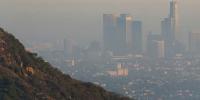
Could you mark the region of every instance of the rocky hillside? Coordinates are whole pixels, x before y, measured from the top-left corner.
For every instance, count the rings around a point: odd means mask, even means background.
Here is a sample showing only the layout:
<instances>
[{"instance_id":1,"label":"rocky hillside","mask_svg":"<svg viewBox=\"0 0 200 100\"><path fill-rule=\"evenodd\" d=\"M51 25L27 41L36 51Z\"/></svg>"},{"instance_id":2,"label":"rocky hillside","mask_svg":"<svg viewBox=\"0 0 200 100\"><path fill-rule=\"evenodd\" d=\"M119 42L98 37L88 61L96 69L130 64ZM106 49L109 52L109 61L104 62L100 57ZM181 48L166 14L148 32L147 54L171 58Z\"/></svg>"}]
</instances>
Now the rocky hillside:
<instances>
[{"instance_id":1,"label":"rocky hillside","mask_svg":"<svg viewBox=\"0 0 200 100\"><path fill-rule=\"evenodd\" d=\"M120 96L110 92L105 91L105 90L98 86L94 85L90 83L86 83L73 79L69 76L64 74L58 70L54 68L47 62L46 62L36 54L26 51L23 45L12 35L6 32L2 29L0 29L0 100L129 100L128 98Z\"/></svg>"}]
</instances>

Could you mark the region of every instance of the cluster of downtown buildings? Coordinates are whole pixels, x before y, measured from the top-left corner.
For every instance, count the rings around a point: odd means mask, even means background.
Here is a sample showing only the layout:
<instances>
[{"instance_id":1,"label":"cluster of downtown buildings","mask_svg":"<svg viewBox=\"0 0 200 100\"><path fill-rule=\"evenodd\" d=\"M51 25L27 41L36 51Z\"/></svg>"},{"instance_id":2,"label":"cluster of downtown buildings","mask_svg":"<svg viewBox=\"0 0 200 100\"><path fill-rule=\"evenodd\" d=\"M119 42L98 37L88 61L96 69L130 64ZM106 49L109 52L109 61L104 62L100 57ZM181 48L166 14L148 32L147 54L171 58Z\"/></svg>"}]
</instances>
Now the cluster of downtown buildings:
<instances>
[{"instance_id":1,"label":"cluster of downtown buildings","mask_svg":"<svg viewBox=\"0 0 200 100\"><path fill-rule=\"evenodd\" d=\"M167 17L162 20L161 23L161 34L154 34L150 32L147 36L148 37L144 38L143 29L143 25L141 21L135 20L134 20L132 16L128 14L122 14L118 15L112 14L103 14L103 43L104 50L109 52L114 56L121 56L130 55L135 56L140 55L144 55L151 58L173 58L175 57L184 55L185 51L185 45L180 41L181 33L179 28L178 7L178 2L175 0L174 1L170 1L170 11ZM196 33L190 33L189 36L189 51L196 53L200 50L200 34Z\"/></svg>"},{"instance_id":2,"label":"cluster of downtown buildings","mask_svg":"<svg viewBox=\"0 0 200 100\"><path fill-rule=\"evenodd\" d=\"M139 20L135 20L130 14L121 14L117 15L113 14L103 14L103 45L97 41L93 41L87 46L81 46L79 45L71 39L64 39L64 41L60 42L54 46L50 47L46 46L38 46L32 48L31 47L32 51L38 51L49 59L48 55L55 54L58 58L67 59L82 59L92 61L99 61L103 60L107 61L111 59L114 60L122 59L126 59L131 60L128 58L148 58L158 60L156 59L164 58L168 59L175 58L196 57L200 57L200 33L196 32L197 33L190 32L188 35L188 43L181 41L182 35L181 30L179 27L178 7L179 3L175 0L171 0L170 3L170 10L167 17L163 18L160 23L161 27L161 31L159 35L152 32L144 33L143 28L143 22ZM41 47L43 48L36 48Z\"/></svg>"}]
</instances>

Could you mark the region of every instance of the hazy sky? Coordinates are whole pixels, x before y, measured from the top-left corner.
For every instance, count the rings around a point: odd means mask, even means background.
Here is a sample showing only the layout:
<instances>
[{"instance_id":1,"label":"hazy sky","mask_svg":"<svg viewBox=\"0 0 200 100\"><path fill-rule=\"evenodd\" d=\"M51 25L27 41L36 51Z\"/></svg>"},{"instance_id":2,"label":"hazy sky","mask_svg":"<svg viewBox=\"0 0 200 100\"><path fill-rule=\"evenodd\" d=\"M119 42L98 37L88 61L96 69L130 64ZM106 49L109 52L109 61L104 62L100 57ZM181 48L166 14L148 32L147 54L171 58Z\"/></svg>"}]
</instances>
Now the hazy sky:
<instances>
[{"instance_id":1,"label":"hazy sky","mask_svg":"<svg viewBox=\"0 0 200 100\"><path fill-rule=\"evenodd\" d=\"M135 20L142 20L144 25L145 32L152 31L158 33L160 32L160 21L168 15L169 4L169 0L0 0L0 26L13 33L21 39L26 42L30 42L36 40L42 40L63 39L64 37L68 38L70 37L80 41L88 42L88 41L97 39L100 40L102 36L102 13L129 13L133 16ZM181 27L185 33L191 30L197 31L200 27L200 13L199 9L200 1L198 0L179 0L180 4L180 17Z\"/></svg>"}]
</instances>

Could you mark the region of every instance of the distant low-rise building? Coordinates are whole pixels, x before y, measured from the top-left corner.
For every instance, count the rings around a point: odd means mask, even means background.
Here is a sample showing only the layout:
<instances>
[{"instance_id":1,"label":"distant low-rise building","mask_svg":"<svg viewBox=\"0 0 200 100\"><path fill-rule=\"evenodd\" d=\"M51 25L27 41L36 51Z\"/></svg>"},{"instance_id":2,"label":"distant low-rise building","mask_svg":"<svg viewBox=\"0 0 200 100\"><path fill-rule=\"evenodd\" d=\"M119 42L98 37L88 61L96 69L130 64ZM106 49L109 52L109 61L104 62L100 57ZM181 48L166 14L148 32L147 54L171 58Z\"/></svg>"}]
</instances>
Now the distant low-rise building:
<instances>
[{"instance_id":1,"label":"distant low-rise building","mask_svg":"<svg viewBox=\"0 0 200 100\"><path fill-rule=\"evenodd\" d=\"M115 77L122 76L128 76L128 69L123 67L124 66L120 63L118 64L117 65L117 70L108 71L108 74Z\"/></svg>"},{"instance_id":2,"label":"distant low-rise building","mask_svg":"<svg viewBox=\"0 0 200 100\"><path fill-rule=\"evenodd\" d=\"M189 44L188 42L189 46L189 50L192 54L200 56L200 33L190 32L189 35Z\"/></svg>"},{"instance_id":3,"label":"distant low-rise building","mask_svg":"<svg viewBox=\"0 0 200 100\"><path fill-rule=\"evenodd\" d=\"M162 38L161 35L156 34L152 34L150 33L147 38L147 55L151 58L155 58L153 59L160 58L164 58L165 56L165 42Z\"/></svg>"}]
</instances>

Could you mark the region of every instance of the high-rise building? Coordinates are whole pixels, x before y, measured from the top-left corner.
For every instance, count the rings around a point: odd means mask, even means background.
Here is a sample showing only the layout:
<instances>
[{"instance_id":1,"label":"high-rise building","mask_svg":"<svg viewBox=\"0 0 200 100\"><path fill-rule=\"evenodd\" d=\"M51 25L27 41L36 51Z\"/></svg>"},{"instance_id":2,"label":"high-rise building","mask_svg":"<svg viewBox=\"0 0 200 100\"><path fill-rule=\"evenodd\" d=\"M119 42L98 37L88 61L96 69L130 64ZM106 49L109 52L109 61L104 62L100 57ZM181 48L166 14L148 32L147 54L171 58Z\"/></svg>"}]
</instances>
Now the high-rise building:
<instances>
[{"instance_id":1,"label":"high-rise building","mask_svg":"<svg viewBox=\"0 0 200 100\"><path fill-rule=\"evenodd\" d=\"M171 1L170 2L170 12L169 17L171 21L171 28L173 29L171 29L175 37L176 42L177 41L180 41L180 37L179 33L180 35L179 30L179 23L178 8L178 0L173 0Z\"/></svg>"},{"instance_id":2,"label":"high-rise building","mask_svg":"<svg viewBox=\"0 0 200 100\"><path fill-rule=\"evenodd\" d=\"M177 0L174 0L170 1L170 9L169 16L163 20L162 19L161 26L161 33L163 37L165 45L165 54L167 58L169 58L173 57L178 53L180 53L180 47L176 45L179 44L181 44L180 41L179 24L178 26L178 2Z\"/></svg>"},{"instance_id":3,"label":"high-rise building","mask_svg":"<svg viewBox=\"0 0 200 100\"><path fill-rule=\"evenodd\" d=\"M172 22L170 18L165 18L161 23L161 32L163 37L166 42L173 42L175 40L175 36L173 31L172 30L172 25L171 24Z\"/></svg>"},{"instance_id":4,"label":"high-rise building","mask_svg":"<svg viewBox=\"0 0 200 100\"><path fill-rule=\"evenodd\" d=\"M116 44L117 38L116 40L117 28L117 16L113 14L103 14L103 39L104 49L107 51L114 51L114 49L115 49L117 45Z\"/></svg>"},{"instance_id":5,"label":"high-rise building","mask_svg":"<svg viewBox=\"0 0 200 100\"><path fill-rule=\"evenodd\" d=\"M178 35L177 37L178 31L178 15L177 13L178 5L176 0L172 0L171 2L170 0L170 10L169 14L167 18L164 18L164 20L162 20L161 25L162 35L163 35L165 39L172 41L178 40Z\"/></svg>"},{"instance_id":6,"label":"high-rise building","mask_svg":"<svg viewBox=\"0 0 200 100\"><path fill-rule=\"evenodd\" d=\"M126 30L126 33L125 31L126 35L126 44L128 47L132 47L131 46L133 40L132 39L132 27L133 17L131 15L125 14L121 14L122 18L124 15L126 22L126 28L125 26Z\"/></svg>"},{"instance_id":7,"label":"high-rise building","mask_svg":"<svg viewBox=\"0 0 200 100\"><path fill-rule=\"evenodd\" d=\"M142 26L142 22L140 21L133 21L132 24L132 50L134 54L141 54L143 51L143 41Z\"/></svg>"},{"instance_id":8,"label":"high-rise building","mask_svg":"<svg viewBox=\"0 0 200 100\"><path fill-rule=\"evenodd\" d=\"M127 45L131 43L132 39L131 41L131 28L132 16L131 16L128 14L120 14L120 15L117 22L118 23L117 32L117 38L118 42L117 40L118 48L118 53L121 54L125 54L127 50Z\"/></svg>"},{"instance_id":9,"label":"high-rise building","mask_svg":"<svg viewBox=\"0 0 200 100\"><path fill-rule=\"evenodd\" d=\"M161 31L162 35L165 45L165 54L167 58L170 58L174 56L175 54L174 46L175 42L175 35L173 31L172 30L172 24L171 26L172 21L171 18L165 18L161 23L161 29L162 33Z\"/></svg>"}]
</instances>

